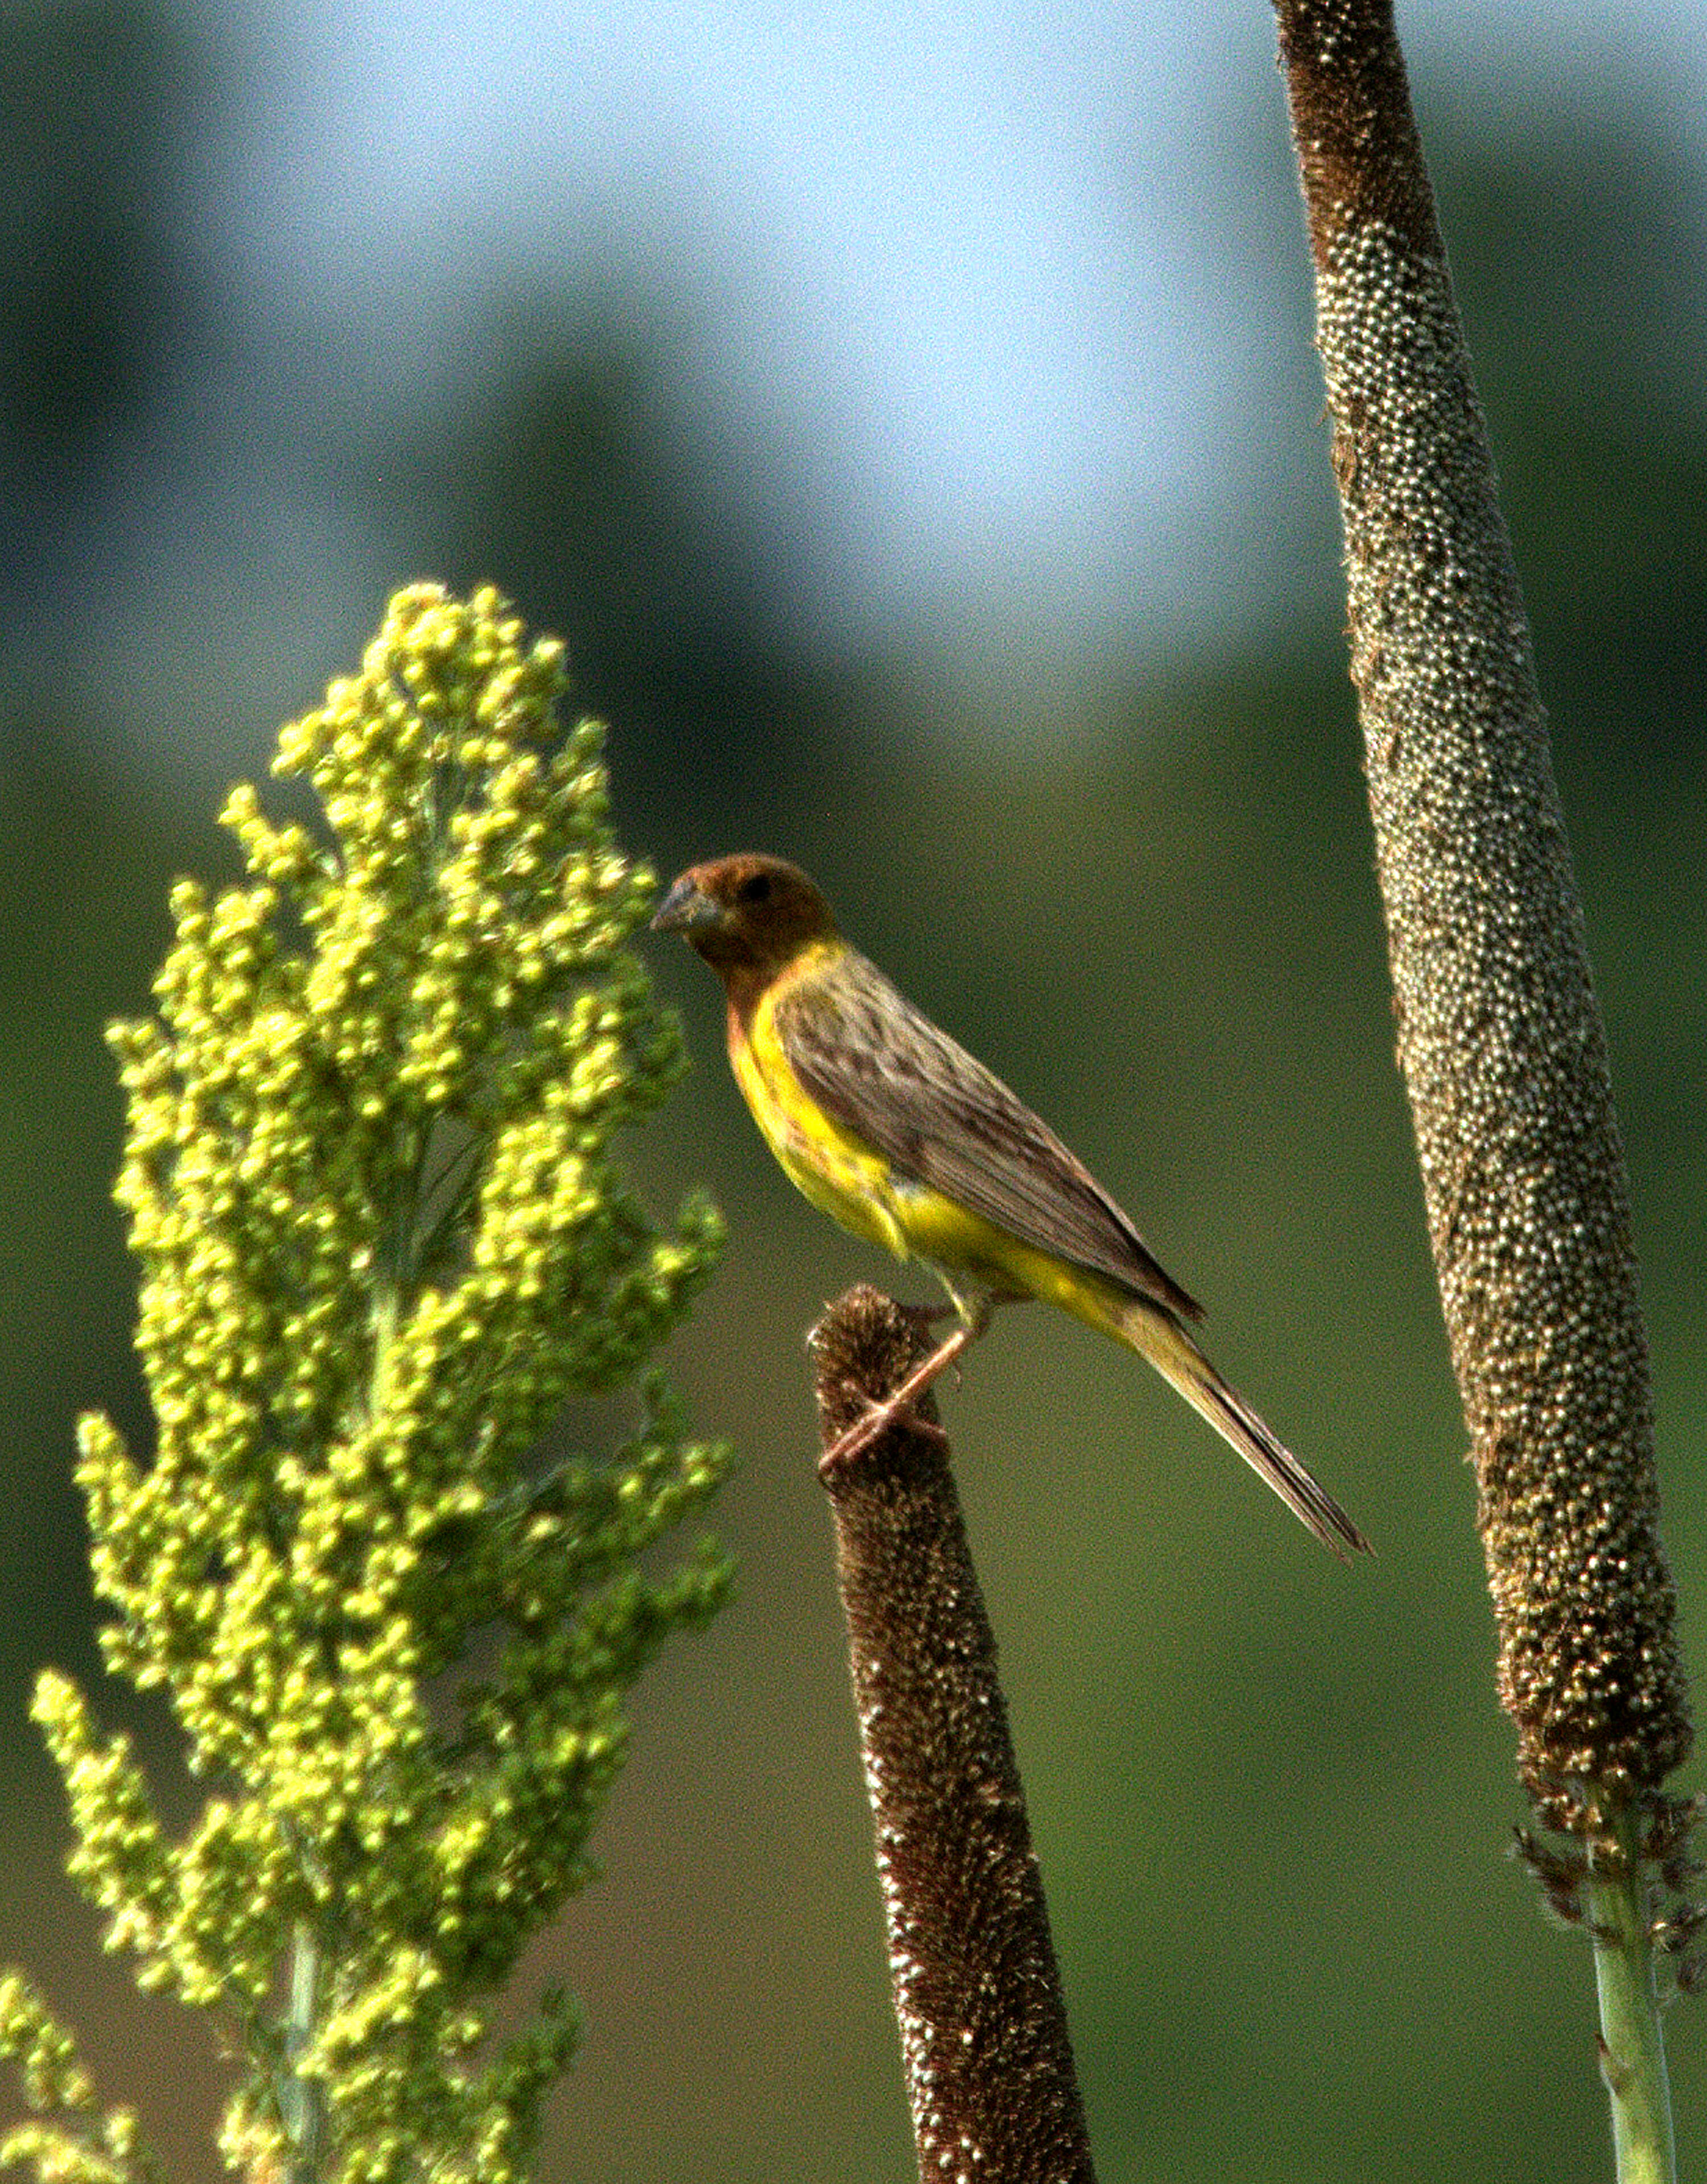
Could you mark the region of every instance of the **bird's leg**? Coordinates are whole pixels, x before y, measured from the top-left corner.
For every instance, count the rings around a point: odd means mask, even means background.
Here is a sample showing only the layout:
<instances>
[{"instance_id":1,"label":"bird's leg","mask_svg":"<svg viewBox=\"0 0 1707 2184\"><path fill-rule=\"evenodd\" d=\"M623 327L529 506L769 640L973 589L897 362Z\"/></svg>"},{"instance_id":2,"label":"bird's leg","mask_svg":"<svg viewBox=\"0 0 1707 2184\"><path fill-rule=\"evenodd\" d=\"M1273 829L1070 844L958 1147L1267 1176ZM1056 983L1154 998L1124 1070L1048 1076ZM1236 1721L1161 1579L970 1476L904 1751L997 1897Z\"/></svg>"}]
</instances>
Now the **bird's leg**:
<instances>
[{"instance_id":1,"label":"bird's leg","mask_svg":"<svg viewBox=\"0 0 1707 2184\"><path fill-rule=\"evenodd\" d=\"M951 1291L962 1323L882 1401L875 1403L822 1455L818 1467L820 1476L827 1478L838 1465L864 1451L900 1417L912 1409L918 1397L977 1340L987 1331L1000 1295L985 1292L970 1304ZM941 1435L941 1429L917 1417L912 1422L918 1429ZM930 1318L941 1316L940 1312L931 1312Z\"/></svg>"}]
</instances>

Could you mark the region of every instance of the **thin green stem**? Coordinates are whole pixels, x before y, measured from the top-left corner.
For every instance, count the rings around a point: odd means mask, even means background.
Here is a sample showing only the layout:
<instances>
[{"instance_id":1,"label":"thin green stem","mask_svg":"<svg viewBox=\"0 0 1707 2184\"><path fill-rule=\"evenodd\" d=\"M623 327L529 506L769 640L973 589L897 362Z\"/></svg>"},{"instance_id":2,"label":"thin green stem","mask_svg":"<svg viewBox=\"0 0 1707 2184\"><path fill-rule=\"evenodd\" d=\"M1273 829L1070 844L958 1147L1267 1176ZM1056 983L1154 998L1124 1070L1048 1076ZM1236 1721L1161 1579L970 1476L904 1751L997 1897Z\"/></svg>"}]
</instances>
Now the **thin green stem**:
<instances>
[{"instance_id":1,"label":"thin green stem","mask_svg":"<svg viewBox=\"0 0 1707 2184\"><path fill-rule=\"evenodd\" d=\"M317 1938L308 1921L298 1921L293 1932L289 2008L286 2028L286 2073L280 2086L280 2108L292 2147L287 2184L318 2184L325 2133L324 2092L318 2081L298 2075L295 2064L314 2039L320 1986L321 1953Z\"/></svg>"},{"instance_id":2,"label":"thin green stem","mask_svg":"<svg viewBox=\"0 0 1707 2184\"><path fill-rule=\"evenodd\" d=\"M1676 2158L1668 2080L1635 1815L1628 1814L1613 1825L1611 1841L1592 1849L1584 1898L1594 1947L1601 2028L1601 2068L1610 2098L1618 2184L1676 2184Z\"/></svg>"}]
</instances>

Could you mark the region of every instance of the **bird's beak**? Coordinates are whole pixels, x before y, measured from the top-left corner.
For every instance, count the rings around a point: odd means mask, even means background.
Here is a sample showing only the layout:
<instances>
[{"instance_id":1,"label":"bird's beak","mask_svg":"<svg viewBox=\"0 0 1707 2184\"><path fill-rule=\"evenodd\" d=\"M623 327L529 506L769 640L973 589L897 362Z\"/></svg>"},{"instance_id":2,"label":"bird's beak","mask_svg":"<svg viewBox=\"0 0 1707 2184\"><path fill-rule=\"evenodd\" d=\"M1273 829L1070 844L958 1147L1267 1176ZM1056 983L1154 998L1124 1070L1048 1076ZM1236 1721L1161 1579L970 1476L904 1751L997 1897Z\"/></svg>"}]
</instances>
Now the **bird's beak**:
<instances>
[{"instance_id":1,"label":"bird's beak","mask_svg":"<svg viewBox=\"0 0 1707 2184\"><path fill-rule=\"evenodd\" d=\"M701 891L690 872L684 872L673 882L650 922L652 930L682 933L689 936L718 922L723 915L722 906Z\"/></svg>"}]
</instances>

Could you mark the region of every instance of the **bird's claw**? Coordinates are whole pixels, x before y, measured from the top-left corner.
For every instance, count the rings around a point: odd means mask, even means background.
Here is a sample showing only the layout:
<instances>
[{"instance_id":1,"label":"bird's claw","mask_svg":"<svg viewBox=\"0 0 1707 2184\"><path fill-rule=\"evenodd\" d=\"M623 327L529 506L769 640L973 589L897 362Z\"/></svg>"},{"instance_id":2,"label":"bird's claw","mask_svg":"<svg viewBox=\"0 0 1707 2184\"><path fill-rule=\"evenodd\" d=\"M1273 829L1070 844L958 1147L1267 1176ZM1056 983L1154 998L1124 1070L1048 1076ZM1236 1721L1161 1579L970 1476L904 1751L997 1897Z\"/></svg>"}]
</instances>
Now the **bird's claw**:
<instances>
[{"instance_id":1,"label":"bird's claw","mask_svg":"<svg viewBox=\"0 0 1707 2184\"><path fill-rule=\"evenodd\" d=\"M827 1481L838 1468L869 1447L889 1427L905 1414L912 1426L947 1448L949 1440L941 1427L919 1416L915 1405L946 1369L956 1363L969 1343L981 1332L989 1318L987 1311L976 1328L964 1323L921 1362L915 1366L884 1400L873 1403L864 1415L840 1435L820 1459L820 1476Z\"/></svg>"},{"instance_id":2,"label":"bird's claw","mask_svg":"<svg viewBox=\"0 0 1707 2184\"><path fill-rule=\"evenodd\" d=\"M875 1402L822 1454L817 1465L820 1479L828 1484L839 1467L866 1451L894 1424L904 1418L910 1430L924 1436L946 1451L949 1445L949 1435L940 1424L922 1416L913 1407L911 1398L905 1390L883 1401Z\"/></svg>"}]
</instances>

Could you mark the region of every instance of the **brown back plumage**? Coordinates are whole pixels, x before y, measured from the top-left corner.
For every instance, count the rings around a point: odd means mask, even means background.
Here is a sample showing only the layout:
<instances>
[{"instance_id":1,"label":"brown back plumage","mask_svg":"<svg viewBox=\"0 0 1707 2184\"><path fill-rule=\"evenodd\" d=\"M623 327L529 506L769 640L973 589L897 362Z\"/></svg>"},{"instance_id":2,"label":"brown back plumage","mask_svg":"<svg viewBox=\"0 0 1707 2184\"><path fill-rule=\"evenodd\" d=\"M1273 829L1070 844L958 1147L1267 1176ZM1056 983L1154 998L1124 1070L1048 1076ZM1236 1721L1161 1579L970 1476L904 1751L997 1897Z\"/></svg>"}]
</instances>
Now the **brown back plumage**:
<instances>
[{"instance_id":1,"label":"brown back plumage","mask_svg":"<svg viewBox=\"0 0 1707 2184\"><path fill-rule=\"evenodd\" d=\"M884 1154L899 1173L927 1184L1026 1243L1094 1273L1188 1319L1202 1318L1202 1309L1161 1267L1126 1214L1059 1138L999 1078L920 1011L871 962L851 949L778 996L773 1017L778 1035L797 1076L827 1113Z\"/></svg>"}]
</instances>

